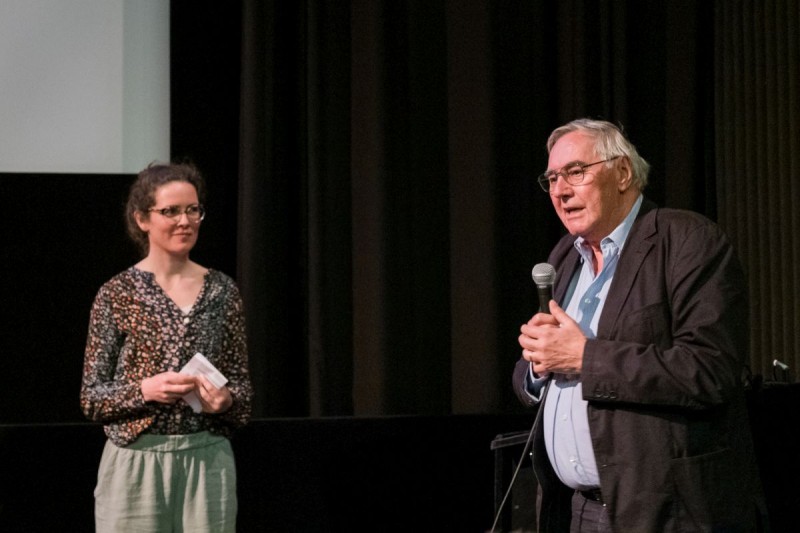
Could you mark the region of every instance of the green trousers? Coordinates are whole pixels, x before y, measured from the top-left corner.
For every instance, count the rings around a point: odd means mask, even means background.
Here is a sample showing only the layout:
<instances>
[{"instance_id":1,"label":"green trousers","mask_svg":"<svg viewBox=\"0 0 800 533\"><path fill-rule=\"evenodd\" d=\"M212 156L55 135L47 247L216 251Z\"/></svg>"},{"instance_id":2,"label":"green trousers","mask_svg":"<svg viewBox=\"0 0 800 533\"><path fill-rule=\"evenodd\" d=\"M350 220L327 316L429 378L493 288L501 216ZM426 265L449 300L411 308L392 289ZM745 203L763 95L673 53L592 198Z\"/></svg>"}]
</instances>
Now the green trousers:
<instances>
[{"instance_id":1,"label":"green trousers","mask_svg":"<svg viewBox=\"0 0 800 533\"><path fill-rule=\"evenodd\" d=\"M128 533L177 533L182 532L215 533L235 533L237 507L235 462L229 439L207 432L185 435L142 435L133 443L123 449L107 440L101 459L95 496L95 517L97 533L123 532Z\"/></svg>"}]
</instances>

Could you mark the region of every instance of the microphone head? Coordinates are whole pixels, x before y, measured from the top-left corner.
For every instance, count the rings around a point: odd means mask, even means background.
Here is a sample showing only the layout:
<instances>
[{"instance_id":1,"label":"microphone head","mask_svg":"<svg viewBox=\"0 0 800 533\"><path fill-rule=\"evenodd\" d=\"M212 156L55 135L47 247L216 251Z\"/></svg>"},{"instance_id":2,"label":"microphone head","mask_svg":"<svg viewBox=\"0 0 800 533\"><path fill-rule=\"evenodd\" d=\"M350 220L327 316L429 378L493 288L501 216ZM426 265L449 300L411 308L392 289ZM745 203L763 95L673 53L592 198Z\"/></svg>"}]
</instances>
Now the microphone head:
<instances>
[{"instance_id":1,"label":"microphone head","mask_svg":"<svg viewBox=\"0 0 800 533\"><path fill-rule=\"evenodd\" d=\"M784 371L788 371L789 367L788 365L782 362L777 359L776 358L773 362L773 366L779 368Z\"/></svg>"},{"instance_id":2,"label":"microphone head","mask_svg":"<svg viewBox=\"0 0 800 533\"><path fill-rule=\"evenodd\" d=\"M553 286L556 276L556 271L554 267L547 263L539 263L534 266L532 270L532 277L534 282L538 287Z\"/></svg>"}]
</instances>

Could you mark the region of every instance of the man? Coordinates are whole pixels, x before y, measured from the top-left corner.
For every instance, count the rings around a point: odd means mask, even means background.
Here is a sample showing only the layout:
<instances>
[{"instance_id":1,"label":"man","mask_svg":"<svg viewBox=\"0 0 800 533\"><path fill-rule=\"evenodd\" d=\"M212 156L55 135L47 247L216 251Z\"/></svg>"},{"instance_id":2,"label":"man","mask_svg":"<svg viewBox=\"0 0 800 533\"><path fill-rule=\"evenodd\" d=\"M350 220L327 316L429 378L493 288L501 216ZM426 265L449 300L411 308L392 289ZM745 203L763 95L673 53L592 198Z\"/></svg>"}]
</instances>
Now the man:
<instances>
[{"instance_id":1,"label":"man","mask_svg":"<svg viewBox=\"0 0 800 533\"><path fill-rule=\"evenodd\" d=\"M580 119L556 129L548 139L549 169L539 179L568 233L548 256L557 273L549 313L538 313L522 326L519 342L523 352L514 373L514 390L525 405L539 405L533 431L533 469L542 490L539 527L541 531L672 532L757 530L762 502L741 381L748 344L748 317L745 279L729 240L712 221L692 212L659 208L643 197L649 166L618 128L608 122Z\"/></svg>"}]
</instances>

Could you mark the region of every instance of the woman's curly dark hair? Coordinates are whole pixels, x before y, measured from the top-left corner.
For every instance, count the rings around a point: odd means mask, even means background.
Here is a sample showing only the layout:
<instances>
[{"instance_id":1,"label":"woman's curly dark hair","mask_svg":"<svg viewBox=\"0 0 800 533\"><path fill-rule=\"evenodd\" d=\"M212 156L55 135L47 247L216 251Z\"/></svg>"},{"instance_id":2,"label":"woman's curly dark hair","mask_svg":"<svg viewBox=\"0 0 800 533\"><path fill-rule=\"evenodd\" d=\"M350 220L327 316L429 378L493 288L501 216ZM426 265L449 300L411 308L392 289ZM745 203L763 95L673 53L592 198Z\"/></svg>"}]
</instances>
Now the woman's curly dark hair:
<instances>
[{"instance_id":1,"label":"woman's curly dark hair","mask_svg":"<svg viewBox=\"0 0 800 533\"><path fill-rule=\"evenodd\" d=\"M141 171L130 188L125 211L126 228L129 235L145 257L149 251L149 241L147 233L141 230L136 221L135 214L138 210L145 219L149 219L150 214L149 210L155 203L154 193L161 186L174 181L183 181L194 185L200 204L205 204L205 182L199 170L191 163L160 163L154 162Z\"/></svg>"}]
</instances>

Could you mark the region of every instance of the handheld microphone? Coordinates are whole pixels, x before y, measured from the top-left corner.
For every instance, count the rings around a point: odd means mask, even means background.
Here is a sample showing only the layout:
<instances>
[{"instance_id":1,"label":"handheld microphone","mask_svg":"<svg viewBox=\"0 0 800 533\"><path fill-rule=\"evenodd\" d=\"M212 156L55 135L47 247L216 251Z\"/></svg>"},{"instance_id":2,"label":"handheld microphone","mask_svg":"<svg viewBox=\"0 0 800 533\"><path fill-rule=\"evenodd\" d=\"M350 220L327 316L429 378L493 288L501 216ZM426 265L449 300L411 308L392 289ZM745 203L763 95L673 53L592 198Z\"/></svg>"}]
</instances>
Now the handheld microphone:
<instances>
[{"instance_id":1,"label":"handheld microphone","mask_svg":"<svg viewBox=\"0 0 800 533\"><path fill-rule=\"evenodd\" d=\"M532 277L535 284L536 284L539 302L539 312L541 312L549 314L549 302L553 297L553 287L556 276L556 272L554 267L547 263L539 263L534 266L532 270Z\"/></svg>"}]
</instances>

